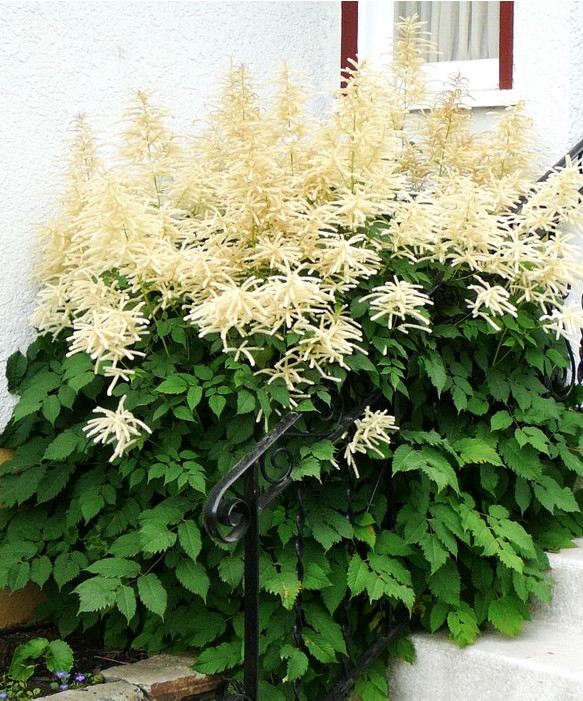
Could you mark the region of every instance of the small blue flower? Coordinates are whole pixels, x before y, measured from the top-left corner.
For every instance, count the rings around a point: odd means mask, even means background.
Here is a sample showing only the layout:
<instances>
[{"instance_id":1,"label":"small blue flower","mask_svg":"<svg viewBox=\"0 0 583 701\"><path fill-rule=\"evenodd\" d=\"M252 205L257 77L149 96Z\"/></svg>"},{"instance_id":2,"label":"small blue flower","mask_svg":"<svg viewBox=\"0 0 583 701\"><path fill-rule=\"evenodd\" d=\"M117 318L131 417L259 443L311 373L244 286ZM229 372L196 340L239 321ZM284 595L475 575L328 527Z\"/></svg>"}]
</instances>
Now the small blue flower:
<instances>
[{"instance_id":1,"label":"small blue flower","mask_svg":"<svg viewBox=\"0 0 583 701\"><path fill-rule=\"evenodd\" d=\"M84 674L77 674L74 679L75 679L76 682L80 683L84 681L85 681L86 678Z\"/></svg>"},{"instance_id":2,"label":"small blue flower","mask_svg":"<svg viewBox=\"0 0 583 701\"><path fill-rule=\"evenodd\" d=\"M65 671L57 671L55 674L55 676L59 679L66 679L71 675Z\"/></svg>"},{"instance_id":3,"label":"small blue flower","mask_svg":"<svg viewBox=\"0 0 583 701\"><path fill-rule=\"evenodd\" d=\"M0 692L0 699L6 699L8 695L7 692Z\"/></svg>"},{"instance_id":4,"label":"small blue flower","mask_svg":"<svg viewBox=\"0 0 583 701\"><path fill-rule=\"evenodd\" d=\"M62 690L67 690L69 688L68 684L62 684L58 687Z\"/></svg>"}]
</instances>

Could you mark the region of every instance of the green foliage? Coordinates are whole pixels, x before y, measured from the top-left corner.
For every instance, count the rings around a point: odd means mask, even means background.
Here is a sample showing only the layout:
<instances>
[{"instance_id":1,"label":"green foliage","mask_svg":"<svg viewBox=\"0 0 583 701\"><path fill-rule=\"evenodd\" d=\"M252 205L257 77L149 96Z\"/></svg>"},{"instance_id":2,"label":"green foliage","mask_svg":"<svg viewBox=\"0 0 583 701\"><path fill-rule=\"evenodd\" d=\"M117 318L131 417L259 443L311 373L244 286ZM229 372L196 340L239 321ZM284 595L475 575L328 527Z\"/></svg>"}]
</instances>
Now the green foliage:
<instances>
[{"instance_id":1,"label":"green foliage","mask_svg":"<svg viewBox=\"0 0 583 701\"><path fill-rule=\"evenodd\" d=\"M71 670L74 664L74 654L72 649L63 639L49 640L39 637L30 640L20 645L15 649L8 671L0 677L0 698L15 701L33 698L37 698L41 693L40 689L32 686L32 678L36 671L37 666L41 663L53 676L54 681L50 682L50 688L57 692L68 689L78 689L91 685L98 684L104 680L101 676L90 673L79 673L72 675Z\"/></svg>"},{"instance_id":2,"label":"green foliage","mask_svg":"<svg viewBox=\"0 0 583 701\"><path fill-rule=\"evenodd\" d=\"M8 673L9 677L18 682L26 682L34 673L37 662L43 661L48 670L54 673L61 671L67 673L71 670L74 661L72 648L64 640L57 640L49 641L44 638L35 638L20 645L15 649Z\"/></svg>"},{"instance_id":3,"label":"green foliage","mask_svg":"<svg viewBox=\"0 0 583 701\"><path fill-rule=\"evenodd\" d=\"M488 622L509 636L518 634L532 598L549 600L551 586L543 549L563 546L582 529L579 494L572 489L581 473L582 417L572 406L580 399L577 392L568 405L555 400L541 384L539 357L517 348L500 357L498 336L483 334L479 361L468 354L462 319L457 322L462 334L418 343L395 389L382 369L388 361L374 349L381 327L372 328L367 352L381 372L371 383L398 404L400 431L387 461L363 458L358 479L331 466L337 449L328 439L286 440L296 460L295 477L306 480L304 582L298 580L293 544L296 532L293 488L262 515L261 609L263 677L287 696L290 682L302 676L308 693L318 695L340 674L342 655L357 655L381 628L385 602L403 606L431 632L446 626L460 647L471 643ZM5 509L0 512L0 585L18 589L33 581L42 585L50 598L39 612L56 620L64 635L79 627L99 629L108 644L145 646L151 651L189 647L199 651L199 670L214 673L237 669L241 661L243 552L214 544L202 530L201 513L208 484L216 482L264 433L255 420L262 383L242 365L191 334L187 345L168 351L153 331L142 372L122 387L128 405L155 429L139 450L110 463L108 451L87 441L80 430L98 396L107 404L102 378L79 381L88 364L65 354L65 345L40 338L10 361L11 387L23 397L1 441L16 454L1 467ZM364 699L380 698L386 692L381 673L371 670L354 692ZM302 649L292 644L293 604L302 589L305 611ZM468 367L465 408L459 410L452 377L462 364ZM538 336L523 342L556 360L562 347L551 338ZM11 672L16 680L31 672L35 651L23 651ZM352 597L353 634L347 642L342 633L344 595ZM345 403L356 401L358 391L349 376L336 391ZM55 394L70 386L67 400L43 410L47 387ZM389 505L382 472L392 469L394 501ZM322 430L317 413L308 412L301 427ZM348 481L353 494L353 518L346 519L345 498ZM47 659L58 652L42 644L39 654ZM490 407L484 414L471 400L478 397ZM217 386L233 388L220 396L209 391ZM195 356L199 374L188 374ZM324 385L314 385L313 397L324 391ZM196 422L182 418L196 409ZM357 372L360 385L368 374Z\"/></svg>"},{"instance_id":4,"label":"green foliage","mask_svg":"<svg viewBox=\"0 0 583 701\"><path fill-rule=\"evenodd\" d=\"M107 312L129 332L115 365L104 341L100 362L69 343L80 328L64 328L53 337L41 336L7 361L8 385L19 400L0 440L15 456L0 466L0 585L15 591L34 581L49 597L37 614L57 622L63 637L76 630L97 632L108 646L195 650L200 672L240 674L243 631L243 556L241 546L216 544L203 530L202 513L207 492L293 407L302 415L293 430L280 442L291 462L293 479L304 484L303 576L298 576L296 549L298 494L292 486L261 514L260 604L262 701L291 699L291 681L303 678L304 699L321 699L343 672L345 658L355 659L386 629L388 604L398 608L432 632L446 627L458 646L469 645L489 623L508 636L518 634L533 599L548 601L551 590L544 550L562 547L583 532L582 501L577 479L583 475L582 387L561 402L550 392L548 378L568 365L567 349L541 321L542 310L560 307L561 278L545 288L540 277L549 273L531 212L523 221L512 205L528 192L519 171L505 192L490 162L466 158L467 135L462 131L454 160L434 158L426 136L409 138L394 113L394 133L370 120L367 131L341 131L341 121L355 125L362 114L342 111L354 103L370 115L367 83L359 93L358 74L341 101L324 152L326 164L303 173L295 151L295 120L285 116L285 137L273 151L257 151L244 139L273 133L271 121L255 122L261 111L249 103L248 121L224 112L208 151L217 150L215 179L207 183L172 182L164 193L166 168L150 161L144 171L163 173L144 189L106 182L119 209L108 212L111 241L127 241L126 216L143 238L126 246L142 262L130 279L96 255L95 290L124 298ZM353 442L354 426L332 441L327 416L375 394L373 409L395 417L398 427L389 440ZM73 282L80 280L74 255L93 245L90 211L106 212L89 182L80 226L70 205L65 238L75 243L56 267L70 265ZM142 426L112 456L112 446L90 440L85 431L97 405L103 417L131 411L122 427ZM553 218L576 207L565 183L559 182L563 200L551 210L555 189L536 191L542 224L558 237ZM354 691L364 701L386 698L385 657L371 666ZM28 675L35 650L53 664L63 652L42 641L21 656L16 676ZM514 271L510 255L493 256L499 242L536 251ZM252 316L265 289L278 290L268 300L276 314L265 322ZM243 183L227 203L204 198L228 193L229 162ZM294 606L301 594L304 613L301 646L293 642ZM280 163L276 188L268 176L290 146L292 179ZM88 327L77 308L65 321L61 303L53 312L59 322ZM170 258L159 261L170 277L155 279L156 242ZM392 643L390 652L412 660L411 646L403 638ZM393 163L377 137L406 148ZM474 282L500 302L477 305ZM409 297L405 312L381 299L392 295ZM384 126L396 103L383 101L378 113ZM406 197L406 167L411 184L420 184L419 197ZM451 105L444 117L460 121L465 110ZM325 185L344 157L351 166ZM254 128L240 141L233 124ZM473 224L465 217L475 203L481 212ZM294 228L287 232L285 208L294 212ZM234 106L247 104L232 84ZM205 304L205 326L192 320ZM492 241L471 242L483 228ZM503 238L526 221L529 231ZM495 156L503 168L510 146ZM177 197L191 203L192 210L177 208ZM301 200L293 204L293 192L302 185ZM513 136L508 125L495 138ZM359 156L357 142L371 150ZM441 133L435 123L425 133Z\"/></svg>"}]
</instances>

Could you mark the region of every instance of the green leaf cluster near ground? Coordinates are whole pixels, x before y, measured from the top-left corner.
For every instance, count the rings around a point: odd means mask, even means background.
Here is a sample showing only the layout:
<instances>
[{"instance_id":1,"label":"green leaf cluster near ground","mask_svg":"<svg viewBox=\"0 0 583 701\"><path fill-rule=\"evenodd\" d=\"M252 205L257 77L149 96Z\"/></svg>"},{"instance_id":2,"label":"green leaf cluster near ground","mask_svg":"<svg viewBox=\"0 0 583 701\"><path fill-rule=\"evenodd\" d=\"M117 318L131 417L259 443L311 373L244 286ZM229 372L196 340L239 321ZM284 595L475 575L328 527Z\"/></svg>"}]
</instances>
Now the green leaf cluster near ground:
<instances>
[{"instance_id":1,"label":"green leaf cluster near ground","mask_svg":"<svg viewBox=\"0 0 583 701\"><path fill-rule=\"evenodd\" d=\"M182 141L167 128L167 117L141 93L128 113L118 161L105 167L87 125L77 124L71 172L59 215L46 226L35 321L39 334L27 350L11 356L6 377L17 402L0 444L15 454L0 466L0 586L16 591L34 581L48 595L37 616L56 622L64 638L75 630L100 637L108 647L192 651L200 672L242 676L244 548L213 542L204 529L203 508L208 491L291 410L301 417L273 448L285 448L294 482L260 514L261 701L291 700L293 682L303 680L302 699L322 699L350 665L388 628L392 607L432 633L444 628L460 647L471 644L487 625L511 636L519 633L534 601L549 601L553 589L545 551L565 547L582 532L583 423L581 386L566 394L561 374L571 371L567 340L580 332L581 311L562 302L582 272L564 226L579 217L582 176L570 165L537 185L527 151L528 121L521 106L507 110L489 133L473 132L462 80L457 80L434 101L421 91L423 40L414 21L406 21L390 77L363 66L353 71L326 118L318 120L306 109L306 95L285 68L272 102L264 108L245 70L232 70L207 130ZM387 699L386 665L389 653L413 660L411 645L401 636L366 672L354 688L355 700ZM331 434L339 417L361 406L352 423ZM293 633L298 599L303 605L299 645ZM303 508L303 542L298 543L298 504ZM268 469L276 472L284 454L273 453Z\"/></svg>"}]
</instances>

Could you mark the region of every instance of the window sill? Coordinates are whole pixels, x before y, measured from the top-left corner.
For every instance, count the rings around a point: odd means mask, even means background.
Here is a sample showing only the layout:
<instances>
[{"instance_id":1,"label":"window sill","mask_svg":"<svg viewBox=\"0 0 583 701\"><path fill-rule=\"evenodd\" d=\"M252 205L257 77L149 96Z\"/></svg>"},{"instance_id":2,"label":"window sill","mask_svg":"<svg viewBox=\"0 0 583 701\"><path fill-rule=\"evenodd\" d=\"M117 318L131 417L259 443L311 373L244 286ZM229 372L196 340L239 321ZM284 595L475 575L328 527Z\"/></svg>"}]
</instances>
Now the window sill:
<instances>
[{"instance_id":1,"label":"window sill","mask_svg":"<svg viewBox=\"0 0 583 701\"><path fill-rule=\"evenodd\" d=\"M471 108L492 107L505 107L515 105L521 100L516 90L512 89L504 90L492 89L477 90L470 90L467 100L467 106Z\"/></svg>"}]
</instances>

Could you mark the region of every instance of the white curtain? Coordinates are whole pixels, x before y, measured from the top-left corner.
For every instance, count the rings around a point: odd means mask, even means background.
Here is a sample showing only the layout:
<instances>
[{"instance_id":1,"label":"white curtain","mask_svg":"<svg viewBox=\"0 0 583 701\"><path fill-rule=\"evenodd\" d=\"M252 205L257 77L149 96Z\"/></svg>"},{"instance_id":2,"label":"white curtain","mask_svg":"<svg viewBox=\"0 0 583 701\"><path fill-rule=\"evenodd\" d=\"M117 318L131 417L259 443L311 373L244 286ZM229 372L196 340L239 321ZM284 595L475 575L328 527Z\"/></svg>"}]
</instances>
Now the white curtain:
<instances>
[{"instance_id":1,"label":"white curtain","mask_svg":"<svg viewBox=\"0 0 583 701\"><path fill-rule=\"evenodd\" d=\"M457 2L444 1L428 2L400 1L395 3L395 18L408 17L417 14L420 20L426 23L425 30L431 33L431 39L437 46L437 54L433 53L427 57L429 61L471 60L498 57L499 35L499 2L489 2L485 1L469 2L465 1Z\"/></svg>"}]
</instances>

